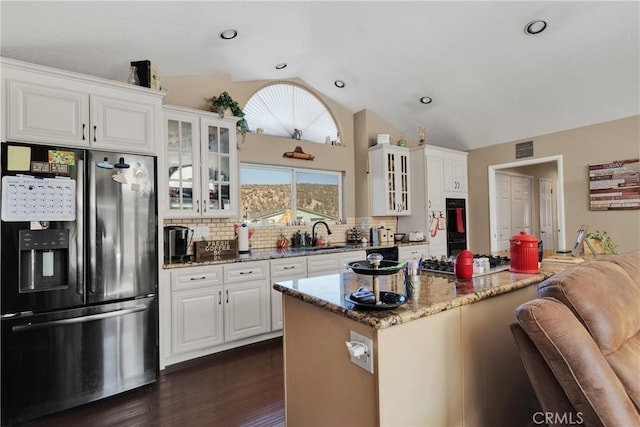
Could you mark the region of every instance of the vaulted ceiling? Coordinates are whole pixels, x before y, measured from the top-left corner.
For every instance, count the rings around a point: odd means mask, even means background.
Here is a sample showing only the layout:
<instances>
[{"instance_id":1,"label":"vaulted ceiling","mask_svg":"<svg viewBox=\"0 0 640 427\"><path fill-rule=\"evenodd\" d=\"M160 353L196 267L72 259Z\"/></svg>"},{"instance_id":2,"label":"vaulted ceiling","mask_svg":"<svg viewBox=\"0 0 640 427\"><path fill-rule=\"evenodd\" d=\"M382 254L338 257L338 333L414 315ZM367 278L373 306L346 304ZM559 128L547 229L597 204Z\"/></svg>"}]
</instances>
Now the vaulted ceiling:
<instances>
[{"instance_id":1,"label":"vaulted ceiling","mask_svg":"<svg viewBox=\"0 0 640 427\"><path fill-rule=\"evenodd\" d=\"M367 108L407 135L417 135L418 127L427 127L427 143L466 150L640 114L640 2L548 1L474 2L391 1L288 1L108 2L0 1L2 56L111 79L125 80L131 60L149 59L158 66L161 77L229 73L235 81L298 78L355 113ZM536 18L548 22L546 31L533 36L524 34L525 25ZM218 35L226 29L237 29L238 37L225 42ZM426 106L418 101L424 95L434 100ZM345 88L335 87L335 80L344 80ZM274 68L280 62L288 65L280 71Z\"/></svg>"}]
</instances>

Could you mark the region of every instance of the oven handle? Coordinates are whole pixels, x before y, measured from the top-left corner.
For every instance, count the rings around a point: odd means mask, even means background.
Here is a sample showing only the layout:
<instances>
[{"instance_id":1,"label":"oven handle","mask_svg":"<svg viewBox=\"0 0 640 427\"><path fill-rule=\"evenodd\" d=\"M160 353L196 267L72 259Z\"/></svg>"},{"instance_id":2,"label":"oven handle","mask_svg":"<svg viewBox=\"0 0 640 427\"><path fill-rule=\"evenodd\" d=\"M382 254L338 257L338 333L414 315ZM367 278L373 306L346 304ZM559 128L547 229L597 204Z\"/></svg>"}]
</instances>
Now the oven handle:
<instances>
[{"instance_id":1,"label":"oven handle","mask_svg":"<svg viewBox=\"0 0 640 427\"><path fill-rule=\"evenodd\" d=\"M131 308L118 310L90 315L57 320L35 323L29 323L18 325L12 327L12 332L22 332L56 326L83 323L91 321L105 319L143 311L147 309L147 305L137 305Z\"/></svg>"}]
</instances>

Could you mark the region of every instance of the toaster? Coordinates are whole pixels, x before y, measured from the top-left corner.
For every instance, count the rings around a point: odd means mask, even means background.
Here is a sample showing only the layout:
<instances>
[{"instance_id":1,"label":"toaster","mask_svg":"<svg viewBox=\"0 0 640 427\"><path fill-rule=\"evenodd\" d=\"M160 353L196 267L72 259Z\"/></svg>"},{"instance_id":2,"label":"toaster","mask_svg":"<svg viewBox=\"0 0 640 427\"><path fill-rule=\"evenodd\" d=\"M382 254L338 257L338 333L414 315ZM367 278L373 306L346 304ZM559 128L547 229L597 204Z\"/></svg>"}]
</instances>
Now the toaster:
<instances>
[{"instance_id":1,"label":"toaster","mask_svg":"<svg viewBox=\"0 0 640 427\"><path fill-rule=\"evenodd\" d=\"M409 235L408 240L414 242L418 241L422 241L425 239L424 234L423 232L417 231L412 231L414 232L410 232Z\"/></svg>"}]
</instances>

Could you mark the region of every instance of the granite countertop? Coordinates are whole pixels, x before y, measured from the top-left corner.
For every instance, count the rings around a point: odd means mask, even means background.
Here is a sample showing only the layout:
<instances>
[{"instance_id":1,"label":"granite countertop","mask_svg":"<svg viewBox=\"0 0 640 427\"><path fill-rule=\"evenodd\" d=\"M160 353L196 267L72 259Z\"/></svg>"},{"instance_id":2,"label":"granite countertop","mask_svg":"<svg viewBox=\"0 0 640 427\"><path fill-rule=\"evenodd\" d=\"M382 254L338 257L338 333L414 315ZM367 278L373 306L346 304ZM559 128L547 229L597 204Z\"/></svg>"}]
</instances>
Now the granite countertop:
<instances>
[{"instance_id":1,"label":"granite countertop","mask_svg":"<svg viewBox=\"0 0 640 427\"><path fill-rule=\"evenodd\" d=\"M201 262L189 261L185 262L165 263L162 268L167 269L224 264L240 262L256 261L292 257L307 256L334 253L346 252L379 248L391 248L395 246L411 246L429 244L425 241L417 242L400 242L384 245L375 246L359 244L349 244L339 243L333 246L302 249L290 248L282 250L270 248L253 250L247 254L239 254L236 258L217 261Z\"/></svg>"},{"instance_id":2,"label":"granite countertop","mask_svg":"<svg viewBox=\"0 0 640 427\"><path fill-rule=\"evenodd\" d=\"M344 298L361 287L373 289L372 276L362 275L351 272L318 277L278 282L273 285L274 289L284 294L359 322L375 329L383 329L429 316L437 313L536 284L553 275L554 271L544 270L537 274L522 274L505 271L478 277L464 281L457 281L453 275L438 273L421 272L421 290L418 298L408 299L407 303L395 308L380 310L364 308L357 308L351 303ZM400 274L378 276L380 280L380 290L404 294L404 286Z\"/></svg>"}]
</instances>

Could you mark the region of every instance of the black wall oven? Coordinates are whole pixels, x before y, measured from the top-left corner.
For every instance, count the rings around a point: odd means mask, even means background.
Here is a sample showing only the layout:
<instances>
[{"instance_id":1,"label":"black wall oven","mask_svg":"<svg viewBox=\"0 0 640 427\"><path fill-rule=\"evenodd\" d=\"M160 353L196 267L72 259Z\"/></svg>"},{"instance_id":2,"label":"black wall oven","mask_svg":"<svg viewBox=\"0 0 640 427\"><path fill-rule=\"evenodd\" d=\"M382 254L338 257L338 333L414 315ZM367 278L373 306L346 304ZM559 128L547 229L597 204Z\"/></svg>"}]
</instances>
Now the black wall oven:
<instances>
[{"instance_id":1,"label":"black wall oven","mask_svg":"<svg viewBox=\"0 0 640 427\"><path fill-rule=\"evenodd\" d=\"M465 199L451 198L446 198L446 205L447 231L447 256L454 257L463 250L467 248L467 239L466 208L466 204Z\"/></svg>"}]
</instances>

